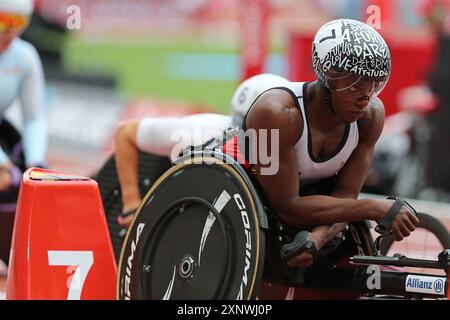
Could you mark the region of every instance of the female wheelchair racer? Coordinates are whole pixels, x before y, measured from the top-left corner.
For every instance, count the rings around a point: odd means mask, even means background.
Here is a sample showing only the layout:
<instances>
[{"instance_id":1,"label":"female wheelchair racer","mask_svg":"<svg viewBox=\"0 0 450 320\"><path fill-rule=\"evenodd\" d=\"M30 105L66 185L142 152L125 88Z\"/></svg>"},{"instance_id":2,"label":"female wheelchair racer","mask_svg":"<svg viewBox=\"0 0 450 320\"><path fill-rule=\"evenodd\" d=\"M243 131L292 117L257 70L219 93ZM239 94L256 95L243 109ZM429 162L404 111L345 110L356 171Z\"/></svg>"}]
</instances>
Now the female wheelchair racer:
<instances>
[{"instance_id":1,"label":"female wheelchair racer","mask_svg":"<svg viewBox=\"0 0 450 320\"><path fill-rule=\"evenodd\" d=\"M290 249L314 251L298 230L286 226L267 204L257 182L248 175L236 156L230 140L222 147L218 139L210 141L199 148L189 149L152 186L145 197L126 236L120 257L117 290L118 297L122 299L233 299L274 298L273 291L276 286L303 288L297 290L295 298L311 298L311 289L316 289L315 298L326 297L330 290L339 292L339 297L355 298L366 294L371 296L388 294L405 297L444 297L447 293L447 280L443 277L387 271L380 271L380 286L371 285L372 270L367 267L355 267L349 264L349 259L356 263L428 266L448 270L449 264L448 251L444 251L436 262L422 261L399 257L373 256L373 243L368 225L364 222L352 223L344 236L334 239L316 254L316 263L310 268L290 268L285 265L286 253ZM379 241L375 241L375 250L378 250Z\"/></svg>"},{"instance_id":2,"label":"female wheelchair racer","mask_svg":"<svg viewBox=\"0 0 450 320\"><path fill-rule=\"evenodd\" d=\"M389 76L390 70L390 59L387 47L381 37L366 25L353 21L332 21L319 30L314 42L313 63L320 83L289 84L287 90L279 88L262 95L254 104L244 124L247 128L256 129L277 127L284 135L280 141L284 142L280 160L282 171L275 177L258 177L270 202L277 210L283 221L298 225L327 224L331 222L370 219L381 221L381 225L396 232L396 236L401 239L412 231L417 220L401 200L391 201L357 201L338 198L354 198L357 187L369 162L371 151L382 127L382 104L375 97L383 88ZM354 43L348 36L349 27L374 36L366 41L377 41L377 48L382 48L382 65L374 64L377 70L361 70L345 65L346 70L325 68L328 62L327 57L332 57L334 53L326 44L326 40L335 39L338 30L340 39L351 47ZM337 198L329 197L303 197L302 202L297 197L298 185L295 180L298 166L302 171L302 182L306 186L306 180L321 179L332 176L339 171L348 159L351 152L351 158L340 175ZM314 245L300 232L283 245L280 253L283 259L289 258L291 254L300 253L299 248L306 249L314 256ZM315 162L322 162L324 155L332 156L334 161L318 173L315 167L306 171L310 161L304 158L308 153ZM124 205L121 223L127 225L124 220L133 206L125 203L128 197L129 189L123 188ZM191 257L184 256L182 266L186 267L188 278L192 277L191 271L197 262ZM307 143L305 139L311 136L309 129L314 129L315 145L307 151L300 149L306 146L311 147L311 140ZM176 271L174 266L171 283L167 288L166 293L172 292ZM129 162L118 162L119 173L123 173L124 163L130 168ZM131 271L134 254L133 249L127 260L131 262L127 270ZM362 62L366 62L366 56L360 56L355 47L354 53ZM142 229L134 240L135 248L139 240ZM151 272L152 264L144 265L147 272ZM136 193L134 197L136 207L140 201ZM295 166L294 153L301 165ZM155 139L155 135L149 133L146 137ZM121 179L121 184L131 180ZM305 112L307 102L309 112ZM288 120L287 114L292 115ZM167 207L172 208L169 202Z\"/></svg>"}]
</instances>

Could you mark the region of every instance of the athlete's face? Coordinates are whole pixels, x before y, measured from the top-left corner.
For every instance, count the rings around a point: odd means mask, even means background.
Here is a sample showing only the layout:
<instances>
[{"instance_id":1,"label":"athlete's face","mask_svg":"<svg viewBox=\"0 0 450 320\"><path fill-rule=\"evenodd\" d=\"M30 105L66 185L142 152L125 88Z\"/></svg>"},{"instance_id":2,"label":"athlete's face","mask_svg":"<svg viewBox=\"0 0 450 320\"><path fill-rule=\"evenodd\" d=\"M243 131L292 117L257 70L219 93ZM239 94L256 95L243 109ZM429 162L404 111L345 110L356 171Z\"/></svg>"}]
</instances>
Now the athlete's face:
<instances>
[{"instance_id":1,"label":"athlete's face","mask_svg":"<svg viewBox=\"0 0 450 320\"><path fill-rule=\"evenodd\" d=\"M333 92L331 96L332 98L334 112L342 119L346 122L349 123L359 120L365 113L368 109L369 101L370 103L370 98L366 95L361 95L350 101L350 100L345 99Z\"/></svg>"},{"instance_id":2,"label":"athlete's face","mask_svg":"<svg viewBox=\"0 0 450 320\"><path fill-rule=\"evenodd\" d=\"M381 91L386 83L385 79L378 80L367 78L354 74L349 73L349 74L333 79L330 83L333 88L332 92L333 108L337 115L345 121L350 122L356 121L362 117L365 113L367 111L370 100L377 96Z\"/></svg>"}]
</instances>

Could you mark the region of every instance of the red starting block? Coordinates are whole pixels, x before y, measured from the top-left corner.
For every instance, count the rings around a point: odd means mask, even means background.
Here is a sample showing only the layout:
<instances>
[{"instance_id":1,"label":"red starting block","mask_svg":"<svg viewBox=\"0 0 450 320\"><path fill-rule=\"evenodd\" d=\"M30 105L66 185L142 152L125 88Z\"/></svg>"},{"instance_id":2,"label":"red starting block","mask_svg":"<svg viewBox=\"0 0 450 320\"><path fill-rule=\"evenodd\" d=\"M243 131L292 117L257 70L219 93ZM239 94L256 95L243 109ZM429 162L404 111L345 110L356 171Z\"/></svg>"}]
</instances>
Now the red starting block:
<instances>
[{"instance_id":1,"label":"red starting block","mask_svg":"<svg viewBox=\"0 0 450 320\"><path fill-rule=\"evenodd\" d=\"M6 299L115 299L115 293L117 269L103 207L97 183L90 179L33 168L24 173L20 189L14 227L9 269L8 273Z\"/></svg>"}]
</instances>

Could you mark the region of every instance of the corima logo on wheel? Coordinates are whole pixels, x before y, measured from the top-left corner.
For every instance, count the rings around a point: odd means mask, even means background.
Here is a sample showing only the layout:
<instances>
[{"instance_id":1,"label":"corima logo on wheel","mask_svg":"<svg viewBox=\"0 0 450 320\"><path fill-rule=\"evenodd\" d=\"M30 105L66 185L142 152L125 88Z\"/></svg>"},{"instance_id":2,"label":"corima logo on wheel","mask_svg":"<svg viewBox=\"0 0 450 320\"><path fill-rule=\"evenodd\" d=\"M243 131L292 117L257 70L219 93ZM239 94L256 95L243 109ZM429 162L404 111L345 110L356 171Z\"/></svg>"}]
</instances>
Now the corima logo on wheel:
<instances>
[{"instance_id":1,"label":"corima logo on wheel","mask_svg":"<svg viewBox=\"0 0 450 320\"><path fill-rule=\"evenodd\" d=\"M239 194L235 194L233 197L241 213L243 224L245 229L244 230L246 238L245 263L243 273L243 277L240 285L239 292L237 298L239 300L243 300L244 288L248 286L249 279L248 276L248 272L250 268L251 260L251 252L252 248L250 223L248 215L244 202Z\"/></svg>"},{"instance_id":2,"label":"corima logo on wheel","mask_svg":"<svg viewBox=\"0 0 450 320\"><path fill-rule=\"evenodd\" d=\"M126 271L125 276L124 282L124 286L123 290L125 294L125 299L129 300L131 297L130 285L131 281L131 274L134 257L134 254L136 250L140 237L145 226L145 223L140 223L137 228L136 235L135 239L131 242L130 254L127 259Z\"/></svg>"},{"instance_id":3,"label":"corima logo on wheel","mask_svg":"<svg viewBox=\"0 0 450 320\"><path fill-rule=\"evenodd\" d=\"M429 294L436 295L444 295L445 291L445 287L446 279L441 277L420 276L416 275L408 275L406 279L405 286L405 290L408 292L413 292Z\"/></svg>"}]
</instances>

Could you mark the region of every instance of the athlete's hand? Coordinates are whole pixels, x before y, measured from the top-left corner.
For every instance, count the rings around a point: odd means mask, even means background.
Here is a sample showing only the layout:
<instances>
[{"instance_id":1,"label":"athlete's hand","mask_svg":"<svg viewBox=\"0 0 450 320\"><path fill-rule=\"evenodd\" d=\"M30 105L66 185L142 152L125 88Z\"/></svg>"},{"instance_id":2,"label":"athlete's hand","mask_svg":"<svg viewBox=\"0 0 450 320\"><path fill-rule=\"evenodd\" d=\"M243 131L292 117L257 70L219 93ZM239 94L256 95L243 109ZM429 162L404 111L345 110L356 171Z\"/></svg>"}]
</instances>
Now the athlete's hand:
<instances>
[{"instance_id":1,"label":"athlete's hand","mask_svg":"<svg viewBox=\"0 0 450 320\"><path fill-rule=\"evenodd\" d=\"M415 229L419 222L419 221L415 214L406 206L402 206L399 212L395 217L392 222L389 228L393 231L393 235L394 235L397 241L401 241L405 237L409 236ZM378 200L378 205L379 203L381 213L376 220L379 224L383 218L389 210L393 204L394 204L395 200Z\"/></svg>"},{"instance_id":2,"label":"athlete's hand","mask_svg":"<svg viewBox=\"0 0 450 320\"><path fill-rule=\"evenodd\" d=\"M305 268L311 266L314 262L312 254L306 251L305 251L300 254L289 259L286 263L287 266L292 267L301 267ZM323 244L326 233L329 226L319 226L314 229L310 232L308 236L311 241L313 241L318 251L322 248Z\"/></svg>"},{"instance_id":3,"label":"athlete's hand","mask_svg":"<svg viewBox=\"0 0 450 320\"><path fill-rule=\"evenodd\" d=\"M125 228L129 226L132 222L134 218L134 215L140 204L141 200L139 194L138 194L134 197L124 197L122 198L126 200L124 201L123 202L123 208L120 215L118 217L118 224Z\"/></svg>"},{"instance_id":4,"label":"athlete's hand","mask_svg":"<svg viewBox=\"0 0 450 320\"><path fill-rule=\"evenodd\" d=\"M343 233L347 230L347 223L336 223L330 226L328 225L317 226L310 232L308 236L314 243L318 251L326 245L330 241L337 237ZM287 265L291 267L310 267L313 263L313 257L311 253L306 251L292 258L287 261Z\"/></svg>"}]
</instances>

